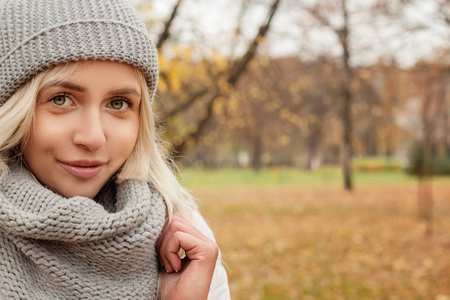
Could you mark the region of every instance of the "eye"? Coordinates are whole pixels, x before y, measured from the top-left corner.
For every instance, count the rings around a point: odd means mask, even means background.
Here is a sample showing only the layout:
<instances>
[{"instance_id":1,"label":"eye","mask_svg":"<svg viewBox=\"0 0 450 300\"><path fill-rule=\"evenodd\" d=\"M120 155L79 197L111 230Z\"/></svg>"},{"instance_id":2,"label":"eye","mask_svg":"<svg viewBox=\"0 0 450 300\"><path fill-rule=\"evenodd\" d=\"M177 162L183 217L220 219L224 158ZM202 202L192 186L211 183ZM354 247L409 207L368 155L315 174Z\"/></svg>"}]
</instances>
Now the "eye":
<instances>
[{"instance_id":1,"label":"eye","mask_svg":"<svg viewBox=\"0 0 450 300\"><path fill-rule=\"evenodd\" d=\"M54 102L52 103L58 106L65 106L70 105L71 100L72 101L68 95L66 94L58 94L50 99L49 101Z\"/></svg>"},{"instance_id":2,"label":"eye","mask_svg":"<svg viewBox=\"0 0 450 300\"><path fill-rule=\"evenodd\" d=\"M127 110L127 109L132 107L132 106L131 102L125 99L121 98L117 98L110 101L108 106L111 108L115 110L122 111Z\"/></svg>"}]
</instances>

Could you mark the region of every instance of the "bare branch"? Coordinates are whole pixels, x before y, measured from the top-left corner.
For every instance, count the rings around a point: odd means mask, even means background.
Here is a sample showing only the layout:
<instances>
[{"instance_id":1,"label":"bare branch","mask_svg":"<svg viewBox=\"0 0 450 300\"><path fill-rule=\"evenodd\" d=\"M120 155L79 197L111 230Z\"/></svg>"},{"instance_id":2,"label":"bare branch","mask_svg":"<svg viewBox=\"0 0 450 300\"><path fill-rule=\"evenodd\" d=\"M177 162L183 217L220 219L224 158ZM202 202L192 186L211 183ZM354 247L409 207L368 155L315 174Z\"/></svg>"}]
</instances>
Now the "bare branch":
<instances>
[{"instance_id":1,"label":"bare branch","mask_svg":"<svg viewBox=\"0 0 450 300\"><path fill-rule=\"evenodd\" d=\"M176 107L166 114L165 113L165 118L170 118L180 113L189 107L197 101L197 99L203 96L209 92L208 88L204 88L192 94L191 95L187 101Z\"/></svg>"},{"instance_id":2,"label":"bare branch","mask_svg":"<svg viewBox=\"0 0 450 300\"><path fill-rule=\"evenodd\" d=\"M165 26L164 30L159 37L156 47L159 49L161 49L165 42L166 42L170 35L170 29L176 16L180 5L182 1L183 0L178 0L172 11L171 15L165 24Z\"/></svg>"},{"instance_id":3,"label":"bare branch","mask_svg":"<svg viewBox=\"0 0 450 300\"><path fill-rule=\"evenodd\" d=\"M280 0L275 0L272 5L265 23L260 28L252 43L250 44L246 53L240 60L238 60L230 70L227 81L232 87L234 87L248 64L254 57L257 49L265 37L270 27L274 15L279 5ZM185 137L180 145L174 147L174 151L179 154L183 153L190 141L197 140L201 135L208 122L213 118L213 108L216 101L224 94L219 88L212 98L208 101L206 109L206 115L199 122L196 129Z\"/></svg>"},{"instance_id":4,"label":"bare branch","mask_svg":"<svg viewBox=\"0 0 450 300\"><path fill-rule=\"evenodd\" d=\"M280 0L275 0L273 3L271 8L269 12L268 18L264 25L260 26L258 33L248 48L246 53L240 60L236 62L232 68L229 76L227 81L230 85L234 86L248 64L254 57L256 53L258 47L264 39L270 27L271 22L275 13L276 12L280 2Z\"/></svg>"},{"instance_id":5,"label":"bare branch","mask_svg":"<svg viewBox=\"0 0 450 300\"><path fill-rule=\"evenodd\" d=\"M220 92L218 89L215 94L208 102L206 106L206 113L204 117L200 120L195 131L191 132L187 137L183 139L182 143L174 146L174 152L180 154L185 152L190 141L197 141L200 137L204 129L208 122L212 119L213 115L213 110L214 104L216 101L220 96Z\"/></svg>"}]
</instances>

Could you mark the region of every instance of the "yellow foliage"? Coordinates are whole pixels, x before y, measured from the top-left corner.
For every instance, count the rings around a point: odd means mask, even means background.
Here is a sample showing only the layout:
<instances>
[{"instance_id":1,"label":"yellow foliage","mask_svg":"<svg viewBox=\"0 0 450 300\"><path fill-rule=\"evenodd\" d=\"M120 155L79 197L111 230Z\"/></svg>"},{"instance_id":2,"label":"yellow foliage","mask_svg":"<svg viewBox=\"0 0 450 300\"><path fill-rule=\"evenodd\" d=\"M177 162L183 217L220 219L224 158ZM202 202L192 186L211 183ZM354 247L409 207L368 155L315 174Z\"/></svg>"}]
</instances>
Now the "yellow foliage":
<instances>
[{"instance_id":1,"label":"yellow foliage","mask_svg":"<svg viewBox=\"0 0 450 300\"><path fill-rule=\"evenodd\" d=\"M281 114L282 119L288 120L290 117L291 113L288 109L284 108L281 111L280 116Z\"/></svg>"},{"instance_id":2,"label":"yellow foliage","mask_svg":"<svg viewBox=\"0 0 450 300\"><path fill-rule=\"evenodd\" d=\"M219 97L213 105L213 112L216 114L220 114L223 110L223 105L224 99L223 97Z\"/></svg>"},{"instance_id":3,"label":"yellow foliage","mask_svg":"<svg viewBox=\"0 0 450 300\"><path fill-rule=\"evenodd\" d=\"M281 146L286 146L290 145L291 141L291 140L290 136L289 136L285 134L284 134L279 137L278 142Z\"/></svg>"},{"instance_id":4,"label":"yellow foliage","mask_svg":"<svg viewBox=\"0 0 450 300\"><path fill-rule=\"evenodd\" d=\"M250 96L254 99L259 99L261 96L261 92L259 87L255 85L251 85L248 91Z\"/></svg>"},{"instance_id":5,"label":"yellow foliage","mask_svg":"<svg viewBox=\"0 0 450 300\"><path fill-rule=\"evenodd\" d=\"M280 96L278 92L279 91L273 90L271 90L270 93L270 97L271 99L280 103L281 103Z\"/></svg>"},{"instance_id":6,"label":"yellow foliage","mask_svg":"<svg viewBox=\"0 0 450 300\"><path fill-rule=\"evenodd\" d=\"M305 134L309 134L309 129L307 120L303 118L299 118L298 122L298 126L300 127L301 132Z\"/></svg>"},{"instance_id":7,"label":"yellow foliage","mask_svg":"<svg viewBox=\"0 0 450 300\"><path fill-rule=\"evenodd\" d=\"M366 69L360 69L358 73L358 74L361 79L368 80L371 78L371 73Z\"/></svg>"},{"instance_id":8,"label":"yellow foliage","mask_svg":"<svg viewBox=\"0 0 450 300\"><path fill-rule=\"evenodd\" d=\"M171 55L159 55L159 60L160 72L162 75L158 87L161 92L169 92L168 90L170 87L170 93L175 94L179 94L184 92L182 86L188 84L202 84L208 86L213 86L214 84L209 73L211 64L217 69L225 68L225 59L217 56L212 57L213 62L200 61L196 61L194 57L194 47L183 47L175 45L167 51L170 51Z\"/></svg>"},{"instance_id":9,"label":"yellow foliage","mask_svg":"<svg viewBox=\"0 0 450 300\"><path fill-rule=\"evenodd\" d=\"M239 109L240 103L240 98L236 97L230 97L227 102L227 112L232 115L237 115L237 112L242 111Z\"/></svg>"},{"instance_id":10,"label":"yellow foliage","mask_svg":"<svg viewBox=\"0 0 450 300\"><path fill-rule=\"evenodd\" d=\"M294 82L289 85L289 92L292 94L290 95L299 93L301 89L301 85L298 83Z\"/></svg>"},{"instance_id":11,"label":"yellow foliage","mask_svg":"<svg viewBox=\"0 0 450 300\"><path fill-rule=\"evenodd\" d=\"M306 90L313 87L313 78L311 78L308 76L303 76L298 80L298 84L302 87L300 88Z\"/></svg>"},{"instance_id":12,"label":"yellow foliage","mask_svg":"<svg viewBox=\"0 0 450 300\"><path fill-rule=\"evenodd\" d=\"M376 117L378 117L382 116L383 113L381 108L379 107L373 107L371 111L371 114Z\"/></svg>"},{"instance_id":13,"label":"yellow foliage","mask_svg":"<svg viewBox=\"0 0 450 300\"><path fill-rule=\"evenodd\" d=\"M308 118L309 123L311 124L315 124L317 120L317 117L314 115L309 115Z\"/></svg>"},{"instance_id":14,"label":"yellow foliage","mask_svg":"<svg viewBox=\"0 0 450 300\"><path fill-rule=\"evenodd\" d=\"M229 59L223 56L216 54L218 53L213 53L210 59L217 70L222 71L226 70L228 68L229 60Z\"/></svg>"}]
</instances>

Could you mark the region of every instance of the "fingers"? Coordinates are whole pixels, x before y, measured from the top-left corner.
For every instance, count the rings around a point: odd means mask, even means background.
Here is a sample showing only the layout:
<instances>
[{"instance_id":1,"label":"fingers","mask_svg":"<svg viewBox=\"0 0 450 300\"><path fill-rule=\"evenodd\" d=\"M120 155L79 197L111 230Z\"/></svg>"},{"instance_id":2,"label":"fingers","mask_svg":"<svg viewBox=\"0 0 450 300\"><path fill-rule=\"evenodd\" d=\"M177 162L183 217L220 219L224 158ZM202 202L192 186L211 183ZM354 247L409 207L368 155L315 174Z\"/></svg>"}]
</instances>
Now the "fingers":
<instances>
[{"instance_id":1,"label":"fingers","mask_svg":"<svg viewBox=\"0 0 450 300\"><path fill-rule=\"evenodd\" d=\"M183 228L190 231L189 232L190 233L200 239L205 241L210 240L205 236L196 228L189 222L178 213L174 213L172 219L172 225L174 229L179 229L179 231L181 231L188 232L186 231L182 230ZM180 226L179 228L177 227Z\"/></svg>"},{"instance_id":2,"label":"fingers","mask_svg":"<svg viewBox=\"0 0 450 300\"><path fill-rule=\"evenodd\" d=\"M159 255L160 262L162 263L168 273L177 272L182 269L182 261L178 254L180 247L184 249L189 260L197 260L208 261L214 259L214 263L217 258L218 252L218 246L194 227L179 214L174 214L171 222L166 224L163 229L161 236L157 242L156 248Z\"/></svg>"},{"instance_id":3,"label":"fingers","mask_svg":"<svg viewBox=\"0 0 450 300\"><path fill-rule=\"evenodd\" d=\"M197 260L207 262L213 261L215 265L217 259L218 253L218 247L216 243L208 239L206 240L200 239L189 234L184 232L179 231L175 233L175 237L179 242L180 246L185 250L187 256L192 262Z\"/></svg>"},{"instance_id":4,"label":"fingers","mask_svg":"<svg viewBox=\"0 0 450 300\"><path fill-rule=\"evenodd\" d=\"M164 240L168 238L167 234L172 232L180 231L189 232L195 236L205 241L210 240L200 232L178 213L174 213L171 221L169 224L169 220L167 220L162 231L161 236L158 240L156 246L158 250L161 246Z\"/></svg>"},{"instance_id":5,"label":"fingers","mask_svg":"<svg viewBox=\"0 0 450 300\"><path fill-rule=\"evenodd\" d=\"M156 246L157 254L158 252L160 262L165 269L167 273L171 273L174 271L178 271L181 267L181 259L178 257L177 252L179 249L174 241L174 234L177 230L173 223L173 221L169 223L169 220L167 220L160 237L157 242Z\"/></svg>"}]
</instances>

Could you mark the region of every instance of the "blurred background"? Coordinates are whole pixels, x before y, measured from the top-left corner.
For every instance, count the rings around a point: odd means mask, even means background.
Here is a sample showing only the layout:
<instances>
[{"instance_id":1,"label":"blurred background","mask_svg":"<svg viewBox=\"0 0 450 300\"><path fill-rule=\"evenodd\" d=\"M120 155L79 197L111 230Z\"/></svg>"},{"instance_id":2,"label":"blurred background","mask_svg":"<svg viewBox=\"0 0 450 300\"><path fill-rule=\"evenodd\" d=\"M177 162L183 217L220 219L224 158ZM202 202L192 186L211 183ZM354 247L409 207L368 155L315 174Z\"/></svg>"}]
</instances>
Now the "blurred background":
<instances>
[{"instance_id":1,"label":"blurred background","mask_svg":"<svg viewBox=\"0 0 450 300\"><path fill-rule=\"evenodd\" d=\"M450 1L445 0L172 0L130 0L144 19L160 54L160 78L155 108L159 117L163 137L180 167L180 180L201 199L201 209L214 231L227 265L232 299L450 299L450 52Z\"/></svg>"}]
</instances>

